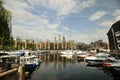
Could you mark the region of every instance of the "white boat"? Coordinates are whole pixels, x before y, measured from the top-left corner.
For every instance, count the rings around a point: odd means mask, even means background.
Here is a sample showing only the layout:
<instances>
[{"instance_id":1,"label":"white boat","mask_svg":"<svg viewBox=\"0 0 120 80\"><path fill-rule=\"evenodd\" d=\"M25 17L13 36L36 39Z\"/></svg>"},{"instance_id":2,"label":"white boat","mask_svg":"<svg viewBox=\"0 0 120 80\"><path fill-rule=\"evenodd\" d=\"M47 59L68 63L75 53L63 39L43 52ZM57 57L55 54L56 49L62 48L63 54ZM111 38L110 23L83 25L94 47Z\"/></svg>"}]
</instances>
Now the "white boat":
<instances>
[{"instance_id":1,"label":"white boat","mask_svg":"<svg viewBox=\"0 0 120 80\"><path fill-rule=\"evenodd\" d=\"M33 58L35 57L29 56L24 56L20 57L20 64L24 64L25 66L25 70L28 70L33 69L41 63L42 62L38 59Z\"/></svg>"},{"instance_id":2,"label":"white boat","mask_svg":"<svg viewBox=\"0 0 120 80\"><path fill-rule=\"evenodd\" d=\"M90 54L84 51L78 51L77 54L77 59L80 60L85 60L83 59L87 57L90 56Z\"/></svg>"},{"instance_id":3,"label":"white boat","mask_svg":"<svg viewBox=\"0 0 120 80\"><path fill-rule=\"evenodd\" d=\"M107 68L112 69L110 67L113 63L117 63L119 61L113 57L111 57L105 61L104 60L102 64L103 68Z\"/></svg>"},{"instance_id":4,"label":"white boat","mask_svg":"<svg viewBox=\"0 0 120 80\"><path fill-rule=\"evenodd\" d=\"M85 63L86 61L88 65L102 65L103 61L104 61L110 58L111 57L110 54L104 53L99 53L94 56L86 57L85 59Z\"/></svg>"},{"instance_id":5,"label":"white boat","mask_svg":"<svg viewBox=\"0 0 120 80\"><path fill-rule=\"evenodd\" d=\"M62 54L66 54L67 51L61 51L63 52L59 52Z\"/></svg>"},{"instance_id":6,"label":"white boat","mask_svg":"<svg viewBox=\"0 0 120 80\"><path fill-rule=\"evenodd\" d=\"M83 51L80 50L75 53L80 54L83 52Z\"/></svg>"},{"instance_id":7,"label":"white boat","mask_svg":"<svg viewBox=\"0 0 120 80\"><path fill-rule=\"evenodd\" d=\"M6 62L15 63L17 63L25 65L25 70L33 69L34 68L39 65L42 61L35 57L37 56L33 55L30 55L30 52L28 51L26 52L15 52L17 53L13 52L8 54L9 55L0 56L1 60L2 58L6 58ZM7 60L7 58L8 58L8 59ZM12 60L12 58L13 58L13 59Z\"/></svg>"},{"instance_id":8,"label":"white boat","mask_svg":"<svg viewBox=\"0 0 120 80\"><path fill-rule=\"evenodd\" d=\"M71 50L66 50L68 51L62 51L60 56L63 57L65 57L69 59L73 59L72 58L74 54L75 53Z\"/></svg>"},{"instance_id":9,"label":"white boat","mask_svg":"<svg viewBox=\"0 0 120 80\"><path fill-rule=\"evenodd\" d=\"M37 58L34 59L34 60L36 64L36 66L40 65L41 62L42 64L42 60L40 60Z\"/></svg>"},{"instance_id":10,"label":"white boat","mask_svg":"<svg viewBox=\"0 0 120 80\"><path fill-rule=\"evenodd\" d=\"M20 53L20 64L24 64L25 65L25 69L28 70L32 69L39 65L42 61L37 58L36 57L35 55L31 55L31 52L28 50L23 50L25 51L21 51L17 54L19 55ZM21 56L21 54L22 54L22 55Z\"/></svg>"}]
</instances>

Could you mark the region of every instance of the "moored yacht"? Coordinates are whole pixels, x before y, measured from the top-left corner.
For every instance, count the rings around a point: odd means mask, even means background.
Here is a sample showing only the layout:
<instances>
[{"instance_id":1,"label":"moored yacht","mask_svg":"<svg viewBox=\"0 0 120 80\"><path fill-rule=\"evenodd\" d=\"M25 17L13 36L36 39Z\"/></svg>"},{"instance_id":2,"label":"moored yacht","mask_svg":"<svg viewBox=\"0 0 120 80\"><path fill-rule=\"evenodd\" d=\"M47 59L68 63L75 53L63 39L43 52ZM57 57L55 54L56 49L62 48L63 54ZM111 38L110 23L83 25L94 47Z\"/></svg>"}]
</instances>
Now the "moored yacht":
<instances>
[{"instance_id":1,"label":"moored yacht","mask_svg":"<svg viewBox=\"0 0 120 80\"><path fill-rule=\"evenodd\" d=\"M71 50L65 50L67 51L62 51L60 56L63 57L70 59L72 59L72 58L74 54L75 53Z\"/></svg>"},{"instance_id":2,"label":"moored yacht","mask_svg":"<svg viewBox=\"0 0 120 80\"><path fill-rule=\"evenodd\" d=\"M77 59L80 60L85 60L83 59L87 57L90 56L90 54L84 51L78 51L77 54Z\"/></svg>"},{"instance_id":3,"label":"moored yacht","mask_svg":"<svg viewBox=\"0 0 120 80\"><path fill-rule=\"evenodd\" d=\"M34 68L39 65L42 61L37 58L36 57L35 55L31 55L30 52L31 51L26 50L25 51L21 51L17 54L19 55L20 53L20 64L24 64L25 66L25 70L29 70ZM21 54L22 54L22 55L21 56Z\"/></svg>"},{"instance_id":4,"label":"moored yacht","mask_svg":"<svg viewBox=\"0 0 120 80\"><path fill-rule=\"evenodd\" d=\"M85 59L85 63L86 61L88 65L102 65L103 61L104 61L110 58L111 57L110 54L104 53L99 53L93 56L87 57Z\"/></svg>"},{"instance_id":5,"label":"moored yacht","mask_svg":"<svg viewBox=\"0 0 120 80\"><path fill-rule=\"evenodd\" d=\"M38 59L33 58L35 57L29 56L24 56L20 57L20 64L24 64L25 68L25 70L28 70L33 69L41 63L42 62Z\"/></svg>"},{"instance_id":6,"label":"moored yacht","mask_svg":"<svg viewBox=\"0 0 120 80\"><path fill-rule=\"evenodd\" d=\"M112 69L110 67L113 63L117 63L119 61L113 57L110 57L110 58L104 61L103 60L102 66L105 68L107 68Z\"/></svg>"}]
</instances>

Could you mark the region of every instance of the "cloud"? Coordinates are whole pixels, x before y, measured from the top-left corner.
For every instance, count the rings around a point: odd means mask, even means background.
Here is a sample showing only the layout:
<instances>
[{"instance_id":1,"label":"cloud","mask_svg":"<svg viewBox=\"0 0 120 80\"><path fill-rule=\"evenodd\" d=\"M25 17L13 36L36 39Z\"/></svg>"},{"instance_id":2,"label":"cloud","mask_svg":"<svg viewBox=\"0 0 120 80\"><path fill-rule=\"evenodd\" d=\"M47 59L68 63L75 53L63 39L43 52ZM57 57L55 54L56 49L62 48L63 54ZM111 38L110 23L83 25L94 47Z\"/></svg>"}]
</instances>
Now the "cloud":
<instances>
[{"instance_id":1,"label":"cloud","mask_svg":"<svg viewBox=\"0 0 120 80\"><path fill-rule=\"evenodd\" d=\"M36 40L36 39L40 40L44 40L48 39L53 40L53 37L59 34L64 34L62 32L58 31L55 29L49 29L41 28L37 26L38 27L28 27L27 25L27 27L24 25L22 25L14 24L13 31L14 36L13 34L14 37L19 37L23 39L32 39Z\"/></svg>"},{"instance_id":2,"label":"cloud","mask_svg":"<svg viewBox=\"0 0 120 80\"><path fill-rule=\"evenodd\" d=\"M120 9L116 9L114 13L111 15L115 16L115 20L117 21L120 20Z\"/></svg>"},{"instance_id":3,"label":"cloud","mask_svg":"<svg viewBox=\"0 0 120 80\"><path fill-rule=\"evenodd\" d=\"M86 0L82 2L83 1L73 0L63 0L65 1L61 0L49 0L48 3L50 7L51 5L51 8L55 10L56 11L57 11L58 16L64 15L68 15L72 13L77 13L81 11L86 8L91 7L91 6L94 2L94 0Z\"/></svg>"},{"instance_id":4,"label":"cloud","mask_svg":"<svg viewBox=\"0 0 120 80\"><path fill-rule=\"evenodd\" d=\"M105 11L98 11L96 12L92 15L91 15L89 19L92 21L98 20L99 19L105 15L109 13Z\"/></svg>"},{"instance_id":5,"label":"cloud","mask_svg":"<svg viewBox=\"0 0 120 80\"><path fill-rule=\"evenodd\" d=\"M78 3L76 8L75 11L78 12L79 10L79 12L87 8L92 7L95 3L97 1L93 0L85 0L82 2L76 2Z\"/></svg>"},{"instance_id":6,"label":"cloud","mask_svg":"<svg viewBox=\"0 0 120 80\"><path fill-rule=\"evenodd\" d=\"M120 9L116 9L116 11L112 14L115 16L119 16L120 14Z\"/></svg>"},{"instance_id":7,"label":"cloud","mask_svg":"<svg viewBox=\"0 0 120 80\"><path fill-rule=\"evenodd\" d=\"M82 29L84 29L84 23L85 24L87 24L86 17L83 17L83 16L88 16L90 14L88 13L87 13L88 15L86 15L86 13L83 15L84 11L82 14L81 12L86 9L89 11L88 9L93 7L96 1L97 0L4 0L5 4L4 3L5 8L11 11L12 13L12 20L13 36L15 37L19 37L23 39L45 40L48 39L53 40L55 36L59 35L60 34L66 36L69 41L68 35L70 35L72 39L76 40L77 41L85 41L89 42L94 41L100 39L104 39L106 35L106 30L100 29L95 29L99 27L97 27L93 25L89 25L89 26L93 26L95 30L94 30L91 32L90 33L91 29L87 27L89 30L80 30L81 24L83 27ZM92 15L91 14L90 20L92 21L97 20L104 16L105 15L109 13L105 11L97 11L97 12ZM111 25L112 21L106 21L99 24L97 25L106 26ZM81 23L80 24L70 25L68 24L72 21L75 21L73 20L77 20ZM113 16L116 16L117 19L120 11L116 11ZM76 19L69 20L72 14L73 17L74 15L77 16ZM79 16L82 16L82 17L84 22L80 21ZM79 27L76 26L80 25L79 26ZM78 15L75 15L76 14Z\"/></svg>"},{"instance_id":8,"label":"cloud","mask_svg":"<svg viewBox=\"0 0 120 80\"><path fill-rule=\"evenodd\" d=\"M64 26L62 26L63 30L65 31L69 31L68 27Z\"/></svg>"},{"instance_id":9,"label":"cloud","mask_svg":"<svg viewBox=\"0 0 120 80\"><path fill-rule=\"evenodd\" d=\"M114 19L117 21L120 20L120 16L118 16Z\"/></svg>"},{"instance_id":10,"label":"cloud","mask_svg":"<svg viewBox=\"0 0 120 80\"><path fill-rule=\"evenodd\" d=\"M35 38L39 33L40 37L39 38L41 39L50 38L54 36L54 34L62 34L62 32L58 31L57 28L59 27L59 23L52 23L48 20L50 19L41 18L43 17L30 13L32 12L30 12L26 10L33 7L24 2L16 0L9 0L11 1L5 0L5 5L4 5L6 9L10 10L12 13L12 29L13 35L14 37L18 37L26 39L35 39Z\"/></svg>"},{"instance_id":11,"label":"cloud","mask_svg":"<svg viewBox=\"0 0 120 80\"><path fill-rule=\"evenodd\" d=\"M91 32L85 32L85 33L77 31L71 31L72 35L71 34L71 39L73 39L79 42L84 42L88 43L99 40L99 39L103 39L104 41L108 42L106 33L107 33L108 30L103 28L99 28L101 29L96 29Z\"/></svg>"},{"instance_id":12,"label":"cloud","mask_svg":"<svg viewBox=\"0 0 120 80\"><path fill-rule=\"evenodd\" d=\"M91 7L95 2L95 0L83 0L85 1L79 0L27 0L29 3L35 7L36 5L39 6L44 6L42 7L46 8L50 10L54 10L57 14L57 16L61 16L68 15L72 13L77 13L81 11L86 8Z\"/></svg>"},{"instance_id":13,"label":"cloud","mask_svg":"<svg viewBox=\"0 0 120 80\"><path fill-rule=\"evenodd\" d=\"M78 13L83 10L87 8L92 6L95 2L95 0L84 0L86 1L78 0L25 0L27 1L21 0L4 0L5 4L4 3L4 7L12 12L12 22L13 36L16 37L24 38L33 39L39 34L40 35L40 39L50 38L56 35L60 34L64 34L69 31L71 31L66 26L62 24L61 20L63 20L65 16L66 16L72 13ZM56 17L56 21L55 22L51 22L51 20L49 18L50 14L48 13L52 12L53 15L51 15ZM62 26L63 31L59 31L58 28L58 27ZM57 20L58 18L58 22ZM64 31L66 32L63 32Z\"/></svg>"},{"instance_id":14,"label":"cloud","mask_svg":"<svg viewBox=\"0 0 120 80\"><path fill-rule=\"evenodd\" d=\"M72 9L76 6L76 2L72 0L49 0L48 3L48 4L51 8L57 12L58 16L67 15L71 13L72 13Z\"/></svg>"},{"instance_id":15,"label":"cloud","mask_svg":"<svg viewBox=\"0 0 120 80\"><path fill-rule=\"evenodd\" d=\"M91 34L93 36L92 38L93 38L93 41L97 40L96 41L100 39L104 39L105 42L108 42L107 33L108 32L108 29L100 28L100 29L96 29L94 33ZM95 34L94 34L95 33Z\"/></svg>"},{"instance_id":16,"label":"cloud","mask_svg":"<svg viewBox=\"0 0 120 80\"><path fill-rule=\"evenodd\" d=\"M105 21L99 24L101 26L108 27L113 26L111 25L115 22L111 21L107 20L108 21Z\"/></svg>"}]
</instances>

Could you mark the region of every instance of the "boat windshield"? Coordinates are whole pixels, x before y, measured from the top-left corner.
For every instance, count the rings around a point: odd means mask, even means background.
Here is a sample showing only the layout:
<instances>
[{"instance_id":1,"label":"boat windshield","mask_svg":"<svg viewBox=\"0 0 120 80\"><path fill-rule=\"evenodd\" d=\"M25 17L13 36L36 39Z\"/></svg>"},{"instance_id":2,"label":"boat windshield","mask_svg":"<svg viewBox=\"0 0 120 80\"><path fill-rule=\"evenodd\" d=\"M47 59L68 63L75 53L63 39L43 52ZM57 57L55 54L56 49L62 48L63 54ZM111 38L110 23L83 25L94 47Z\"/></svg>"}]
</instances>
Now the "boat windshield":
<instances>
[{"instance_id":1,"label":"boat windshield","mask_svg":"<svg viewBox=\"0 0 120 80\"><path fill-rule=\"evenodd\" d=\"M21 58L20 62L21 60L21 63L32 62L34 61L34 58L28 57L25 57Z\"/></svg>"},{"instance_id":2,"label":"boat windshield","mask_svg":"<svg viewBox=\"0 0 120 80\"><path fill-rule=\"evenodd\" d=\"M107 56L95 56L98 58L107 58Z\"/></svg>"},{"instance_id":3,"label":"boat windshield","mask_svg":"<svg viewBox=\"0 0 120 80\"><path fill-rule=\"evenodd\" d=\"M33 62L34 60L34 58L30 58L30 62Z\"/></svg>"},{"instance_id":4,"label":"boat windshield","mask_svg":"<svg viewBox=\"0 0 120 80\"><path fill-rule=\"evenodd\" d=\"M86 53L79 53L79 55L84 55Z\"/></svg>"}]
</instances>

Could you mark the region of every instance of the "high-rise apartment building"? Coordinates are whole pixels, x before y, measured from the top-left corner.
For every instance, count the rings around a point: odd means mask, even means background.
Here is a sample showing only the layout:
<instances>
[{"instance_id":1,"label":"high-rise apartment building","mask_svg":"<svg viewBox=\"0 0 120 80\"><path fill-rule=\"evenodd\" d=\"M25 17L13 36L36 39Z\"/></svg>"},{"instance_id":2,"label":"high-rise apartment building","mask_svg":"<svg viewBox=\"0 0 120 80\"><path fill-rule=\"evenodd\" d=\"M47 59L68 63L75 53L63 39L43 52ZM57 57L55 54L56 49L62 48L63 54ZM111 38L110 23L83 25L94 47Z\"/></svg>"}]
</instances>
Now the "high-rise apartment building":
<instances>
[{"instance_id":1,"label":"high-rise apartment building","mask_svg":"<svg viewBox=\"0 0 120 80\"><path fill-rule=\"evenodd\" d=\"M57 42L56 36L55 38L54 36L54 41Z\"/></svg>"},{"instance_id":2,"label":"high-rise apartment building","mask_svg":"<svg viewBox=\"0 0 120 80\"><path fill-rule=\"evenodd\" d=\"M58 42L61 42L61 35L58 35Z\"/></svg>"},{"instance_id":3,"label":"high-rise apartment building","mask_svg":"<svg viewBox=\"0 0 120 80\"><path fill-rule=\"evenodd\" d=\"M65 42L65 36L63 36L63 42Z\"/></svg>"}]
</instances>

